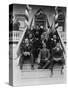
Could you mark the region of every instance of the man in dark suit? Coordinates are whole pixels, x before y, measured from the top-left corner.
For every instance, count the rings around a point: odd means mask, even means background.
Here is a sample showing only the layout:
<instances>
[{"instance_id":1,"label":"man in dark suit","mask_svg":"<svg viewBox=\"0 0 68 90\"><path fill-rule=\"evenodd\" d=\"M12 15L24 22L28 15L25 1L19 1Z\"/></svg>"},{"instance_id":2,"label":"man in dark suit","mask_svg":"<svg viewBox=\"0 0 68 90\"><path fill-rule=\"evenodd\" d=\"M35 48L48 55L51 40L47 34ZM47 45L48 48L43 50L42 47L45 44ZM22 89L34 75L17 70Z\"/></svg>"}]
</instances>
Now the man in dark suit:
<instances>
[{"instance_id":1,"label":"man in dark suit","mask_svg":"<svg viewBox=\"0 0 68 90\"><path fill-rule=\"evenodd\" d=\"M32 50L32 46L29 42L28 38L26 38L24 42L20 48L21 54L21 55L19 62L21 71L22 70L25 58L26 57L28 56L30 58L31 64L31 68L34 69L33 57Z\"/></svg>"},{"instance_id":2,"label":"man in dark suit","mask_svg":"<svg viewBox=\"0 0 68 90\"><path fill-rule=\"evenodd\" d=\"M60 43L57 43L56 47L52 49L52 59L51 63L52 75L53 73L53 68L55 63L57 63L62 66L61 69L61 73L64 73L62 71L64 67L65 62L63 54L63 50L61 46L60 47Z\"/></svg>"},{"instance_id":3,"label":"man in dark suit","mask_svg":"<svg viewBox=\"0 0 68 90\"><path fill-rule=\"evenodd\" d=\"M35 61L38 57L39 52L42 47L42 43L40 39L39 40L39 35L40 34L36 33L35 38L34 38L32 46L33 46L32 51L34 59L34 63Z\"/></svg>"}]
</instances>

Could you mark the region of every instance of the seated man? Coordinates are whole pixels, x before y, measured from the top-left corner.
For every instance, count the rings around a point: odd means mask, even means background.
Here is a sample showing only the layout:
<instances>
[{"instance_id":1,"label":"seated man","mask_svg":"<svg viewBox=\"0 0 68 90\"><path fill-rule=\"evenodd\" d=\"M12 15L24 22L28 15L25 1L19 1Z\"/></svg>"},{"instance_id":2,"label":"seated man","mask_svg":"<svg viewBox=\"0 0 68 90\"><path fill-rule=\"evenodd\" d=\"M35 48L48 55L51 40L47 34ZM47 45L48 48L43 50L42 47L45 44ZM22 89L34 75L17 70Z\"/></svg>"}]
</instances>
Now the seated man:
<instances>
[{"instance_id":1,"label":"seated man","mask_svg":"<svg viewBox=\"0 0 68 90\"><path fill-rule=\"evenodd\" d=\"M62 65L61 70L61 75L63 72L62 71L64 67L64 63L65 63L63 55L63 51L60 45L60 43L57 43L56 47L54 49L53 47L52 54L52 60L51 64L52 72L53 74L53 68L55 63L59 63L57 64Z\"/></svg>"},{"instance_id":2,"label":"seated man","mask_svg":"<svg viewBox=\"0 0 68 90\"><path fill-rule=\"evenodd\" d=\"M30 33L28 39L29 39L29 43L32 44L33 44L33 40L34 38L32 34L33 33Z\"/></svg>"},{"instance_id":3,"label":"seated man","mask_svg":"<svg viewBox=\"0 0 68 90\"><path fill-rule=\"evenodd\" d=\"M33 49L32 47L32 53L34 58L34 62L36 62L36 60L38 57L39 52L42 47L42 44L40 39L39 41L38 34L39 33L37 33L33 41L32 45Z\"/></svg>"},{"instance_id":4,"label":"seated man","mask_svg":"<svg viewBox=\"0 0 68 90\"><path fill-rule=\"evenodd\" d=\"M21 52L20 61L19 59L20 69L22 69L24 62L24 60L26 56L30 57L32 70L34 67L33 60L33 56L31 52L32 47L30 43L29 45L29 42L27 38L26 38L24 42L20 48Z\"/></svg>"},{"instance_id":5,"label":"seated man","mask_svg":"<svg viewBox=\"0 0 68 90\"><path fill-rule=\"evenodd\" d=\"M49 66L50 62L49 59L50 55L49 51L46 47L46 44L43 44L43 48L41 49L39 54L40 56L40 61L38 69L45 69Z\"/></svg>"},{"instance_id":6,"label":"seated man","mask_svg":"<svg viewBox=\"0 0 68 90\"><path fill-rule=\"evenodd\" d=\"M45 41L48 49L50 49L50 50L56 46L57 42L57 36L55 35L53 35L53 38L49 38Z\"/></svg>"},{"instance_id":7,"label":"seated man","mask_svg":"<svg viewBox=\"0 0 68 90\"><path fill-rule=\"evenodd\" d=\"M46 48L49 49L50 53L50 61L52 58L52 49L56 47L57 41L57 36L55 35L54 34L52 38L48 37L46 40L45 38Z\"/></svg>"}]
</instances>

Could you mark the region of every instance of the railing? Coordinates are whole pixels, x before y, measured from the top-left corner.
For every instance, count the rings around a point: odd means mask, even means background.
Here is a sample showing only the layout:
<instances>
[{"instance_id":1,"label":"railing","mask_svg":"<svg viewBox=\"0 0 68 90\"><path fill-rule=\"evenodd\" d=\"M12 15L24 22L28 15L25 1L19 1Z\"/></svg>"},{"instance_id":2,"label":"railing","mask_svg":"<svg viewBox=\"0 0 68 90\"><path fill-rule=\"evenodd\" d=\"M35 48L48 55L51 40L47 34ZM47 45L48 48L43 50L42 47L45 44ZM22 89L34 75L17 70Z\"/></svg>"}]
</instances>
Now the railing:
<instances>
[{"instance_id":1,"label":"railing","mask_svg":"<svg viewBox=\"0 0 68 90\"><path fill-rule=\"evenodd\" d=\"M10 31L9 34L9 42L19 42L20 39L23 32L23 30L18 30L20 31Z\"/></svg>"},{"instance_id":2,"label":"railing","mask_svg":"<svg viewBox=\"0 0 68 90\"><path fill-rule=\"evenodd\" d=\"M61 31L60 33L58 29L57 28L58 37L59 35L61 45L63 49L64 60L65 58L66 60L66 47L64 43L64 40L62 38Z\"/></svg>"},{"instance_id":3,"label":"railing","mask_svg":"<svg viewBox=\"0 0 68 90\"><path fill-rule=\"evenodd\" d=\"M58 29L57 31L58 35L59 36L61 45L65 53L66 49L64 42L64 39L62 38L61 31L60 33ZM66 42L66 39L65 40Z\"/></svg>"},{"instance_id":4,"label":"railing","mask_svg":"<svg viewBox=\"0 0 68 90\"><path fill-rule=\"evenodd\" d=\"M61 38L62 38L64 43L66 44L66 32L60 32L61 36Z\"/></svg>"}]
</instances>

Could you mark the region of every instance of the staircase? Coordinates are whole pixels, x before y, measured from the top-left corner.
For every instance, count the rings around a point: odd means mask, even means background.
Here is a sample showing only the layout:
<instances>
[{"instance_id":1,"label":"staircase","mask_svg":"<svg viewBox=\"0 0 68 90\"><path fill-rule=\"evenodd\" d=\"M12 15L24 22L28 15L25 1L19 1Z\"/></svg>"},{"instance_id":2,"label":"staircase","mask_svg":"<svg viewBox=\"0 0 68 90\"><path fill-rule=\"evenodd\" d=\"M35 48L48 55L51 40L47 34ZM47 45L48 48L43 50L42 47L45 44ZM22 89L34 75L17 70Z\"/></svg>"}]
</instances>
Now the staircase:
<instances>
[{"instance_id":1,"label":"staircase","mask_svg":"<svg viewBox=\"0 0 68 90\"><path fill-rule=\"evenodd\" d=\"M49 69L37 69L37 67L39 66L35 65L35 69L33 70L31 69L31 65L29 64L24 64L23 68L21 71L20 69L17 62L16 61L15 59L13 62L13 67L14 67L13 71L14 69L13 73L14 71L13 75L14 81L13 80L14 85L18 85L16 86L23 85L33 85L31 84L35 85L42 84L40 85L49 84L53 84L57 83L55 84L62 83L65 81L65 74L66 74L64 70L64 74L61 75L60 70L62 68L58 67L55 67L54 69L54 73L52 77L51 74L51 73Z\"/></svg>"}]
</instances>

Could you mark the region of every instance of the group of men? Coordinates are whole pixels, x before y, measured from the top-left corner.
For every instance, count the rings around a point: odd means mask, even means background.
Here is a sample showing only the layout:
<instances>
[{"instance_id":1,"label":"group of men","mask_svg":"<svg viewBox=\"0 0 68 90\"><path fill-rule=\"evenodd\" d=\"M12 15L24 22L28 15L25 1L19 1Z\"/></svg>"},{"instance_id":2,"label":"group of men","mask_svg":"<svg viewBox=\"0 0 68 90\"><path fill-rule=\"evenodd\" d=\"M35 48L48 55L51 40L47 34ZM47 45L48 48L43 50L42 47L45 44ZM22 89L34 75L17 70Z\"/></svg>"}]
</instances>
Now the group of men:
<instances>
[{"instance_id":1,"label":"group of men","mask_svg":"<svg viewBox=\"0 0 68 90\"><path fill-rule=\"evenodd\" d=\"M56 31L52 31L49 33L47 33L44 29L40 27L41 28L35 28L37 29L33 28L32 30L27 30L25 34L24 39L21 44L20 48L21 54L19 62L20 67L21 71L23 69L23 65L24 63L25 57L29 57L31 59L29 59L31 63L31 68L34 69L34 66L37 61L38 57L40 60L38 63L38 69L44 69L48 68L52 70L50 71L53 71L53 67L55 63L57 63L62 64L62 68L63 70L64 63L63 50L60 44L60 41L58 35Z\"/></svg>"}]
</instances>

